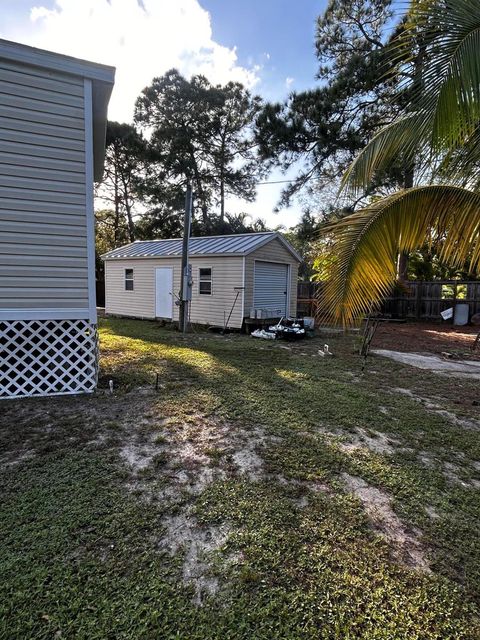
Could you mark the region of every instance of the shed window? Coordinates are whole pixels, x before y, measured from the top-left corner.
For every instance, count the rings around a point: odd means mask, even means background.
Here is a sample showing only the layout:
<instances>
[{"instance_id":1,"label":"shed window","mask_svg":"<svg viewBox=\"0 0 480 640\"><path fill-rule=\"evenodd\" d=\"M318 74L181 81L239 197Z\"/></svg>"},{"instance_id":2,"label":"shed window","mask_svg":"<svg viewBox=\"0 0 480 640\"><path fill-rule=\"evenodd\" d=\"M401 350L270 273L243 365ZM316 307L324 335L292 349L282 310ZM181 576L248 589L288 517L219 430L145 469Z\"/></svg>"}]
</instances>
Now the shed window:
<instances>
[{"instance_id":1,"label":"shed window","mask_svg":"<svg viewBox=\"0 0 480 640\"><path fill-rule=\"evenodd\" d=\"M199 294L204 295L212 295L212 268L199 268Z\"/></svg>"},{"instance_id":2,"label":"shed window","mask_svg":"<svg viewBox=\"0 0 480 640\"><path fill-rule=\"evenodd\" d=\"M133 291L134 289L133 269L125 269L125 290L128 291Z\"/></svg>"}]
</instances>

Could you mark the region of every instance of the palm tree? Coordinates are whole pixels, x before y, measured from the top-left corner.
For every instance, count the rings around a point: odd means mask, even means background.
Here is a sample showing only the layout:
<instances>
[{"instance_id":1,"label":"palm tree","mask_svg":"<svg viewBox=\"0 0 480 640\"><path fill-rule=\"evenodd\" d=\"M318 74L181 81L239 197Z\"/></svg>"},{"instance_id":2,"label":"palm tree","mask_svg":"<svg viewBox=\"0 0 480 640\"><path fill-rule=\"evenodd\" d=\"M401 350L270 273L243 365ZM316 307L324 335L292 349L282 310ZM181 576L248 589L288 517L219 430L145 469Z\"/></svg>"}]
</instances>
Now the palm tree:
<instances>
[{"instance_id":1,"label":"palm tree","mask_svg":"<svg viewBox=\"0 0 480 640\"><path fill-rule=\"evenodd\" d=\"M409 252L429 242L440 247L440 259L455 266L463 266L468 259L472 271L477 271L480 264L480 55L480 0L412 0L405 27L393 46L391 62L398 68L414 38L426 55L420 78L414 78L409 87L405 111L375 136L350 167L343 179L342 189L352 195L367 188L374 178L400 160L405 165L415 166L420 184L373 202L365 208L324 228L333 238L333 251L336 256L324 294L325 312L337 322L347 325L354 323L391 291L396 279L396 263L399 254Z\"/></svg>"}]
</instances>

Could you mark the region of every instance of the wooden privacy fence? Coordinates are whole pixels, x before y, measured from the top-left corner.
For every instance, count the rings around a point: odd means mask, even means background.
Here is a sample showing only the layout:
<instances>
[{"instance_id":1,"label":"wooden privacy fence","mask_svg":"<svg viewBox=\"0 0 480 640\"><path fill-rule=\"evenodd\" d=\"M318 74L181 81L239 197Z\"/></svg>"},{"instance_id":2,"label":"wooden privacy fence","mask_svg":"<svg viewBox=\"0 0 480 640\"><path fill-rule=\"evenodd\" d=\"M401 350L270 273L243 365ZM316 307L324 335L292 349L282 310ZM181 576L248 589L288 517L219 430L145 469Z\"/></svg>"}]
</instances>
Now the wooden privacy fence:
<instances>
[{"instance_id":1,"label":"wooden privacy fence","mask_svg":"<svg viewBox=\"0 0 480 640\"><path fill-rule=\"evenodd\" d=\"M316 316L317 298L323 284L322 282L298 282L297 291L297 314L299 317L312 316Z\"/></svg>"},{"instance_id":2,"label":"wooden privacy fence","mask_svg":"<svg viewBox=\"0 0 480 640\"><path fill-rule=\"evenodd\" d=\"M469 316L480 312L480 281L438 280L434 281L407 281L390 296L383 301L381 312L395 318L400 318L422 320L441 320L440 313L458 303L464 303L469 305ZM314 315L317 309L321 309L321 293L324 282L298 282L298 316Z\"/></svg>"}]
</instances>

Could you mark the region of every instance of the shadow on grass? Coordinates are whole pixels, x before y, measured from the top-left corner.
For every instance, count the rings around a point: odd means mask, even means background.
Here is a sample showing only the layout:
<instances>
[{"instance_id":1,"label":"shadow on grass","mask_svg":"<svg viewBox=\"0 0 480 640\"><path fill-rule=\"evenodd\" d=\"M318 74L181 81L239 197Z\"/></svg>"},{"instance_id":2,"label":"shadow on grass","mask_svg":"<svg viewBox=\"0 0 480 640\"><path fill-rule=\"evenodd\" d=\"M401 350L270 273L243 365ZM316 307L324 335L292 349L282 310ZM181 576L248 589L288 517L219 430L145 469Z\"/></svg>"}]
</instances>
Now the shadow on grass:
<instances>
[{"instance_id":1,"label":"shadow on grass","mask_svg":"<svg viewBox=\"0 0 480 640\"><path fill-rule=\"evenodd\" d=\"M185 404L199 412L212 413L245 426L265 428L268 434L284 439L281 444L271 445L263 454L272 473L305 479L313 478L331 480L343 472L360 476L373 485L388 490L400 515L413 525L423 529L427 544L434 548L439 570L465 585L477 598L480 584L480 546L471 540L477 540L480 503L472 498L479 492L468 486L457 486L445 478L440 463L458 458L473 477L479 473L471 464L480 458L480 440L476 432L463 429L429 413L411 400L381 391L366 378L361 384L351 382L351 359L346 355L326 360L283 349L279 345L259 342L240 336L213 337L206 334L192 335L185 338L150 323L122 322L112 324L112 332L120 338L119 348L132 349L132 360L138 368L160 366L169 400L159 398L158 405L166 411L180 415ZM379 454L367 448L345 452L339 444L359 429L387 434L399 439L399 446L390 454ZM422 465L418 455L427 450L436 461L431 469ZM439 511L440 519L432 519L426 513L431 506ZM409 367L397 367L404 380L408 384ZM137 360L137 340L144 344ZM379 412L379 405L388 405L388 413ZM174 392L178 382L178 397Z\"/></svg>"},{"instance_id":2,"label":"shadow on grass","mask_svg":"<svg viewBox=\"0 0 480 640\"><path fill-rule=\"evenodd\" d=\"M201 333L184 338L153 323L109 319L101 322L102 374L115 380L115 394L10 405L0 420L0 426L14 448L31 439L38 448L37 457L5 470L0 514L7 525L1 547L4 577L0 590L0 637L14 639L55 637L102 638L278 639L413 638L476 638L478 629L475 604L479 586L478 507L473 491L448 484L438 468L422 468L416 454L423 449L442 457L460 450L467 461L472 454L475 436L438 420L412 401L381 392L367 376L361 384L352 382L349 349L329 361L313 357L315 347L292 351L239 336L215 337ZM228 522L232 529L225 554L233 562L218 568L226 573L228 588L199 609L191 604L191 591L179 582L181 557L168 558L159 547L166 503L158 498L147 505L125 490L116 441L117 423L135 430L147 428L166 435L165 416L184 426L197 419L210 417L230 422L238 430L259 429L268 436L259 448L266 474L255 483L237 475L211 484L191 501L200 523ZM420 527L433 558L433 575L424 575L397 565L390 557L388 544L375 533L360 502L343 489L340 477L346 471L389 493L396 512L408 523ZM347 451L340 446L359 428L395 435L402 441L397 451L383 455L365 448ZM308 490L309 483L326 484L328 492ZM162 385L157 394L152 390L157 371ZM440 514L434 521L425 511L428 505ZM95 445L96 431L109 436ZM155 484L155 468L144 480ZM379 403L388 407L388 415L379 411Z\"/></svg>"}]
</instances>

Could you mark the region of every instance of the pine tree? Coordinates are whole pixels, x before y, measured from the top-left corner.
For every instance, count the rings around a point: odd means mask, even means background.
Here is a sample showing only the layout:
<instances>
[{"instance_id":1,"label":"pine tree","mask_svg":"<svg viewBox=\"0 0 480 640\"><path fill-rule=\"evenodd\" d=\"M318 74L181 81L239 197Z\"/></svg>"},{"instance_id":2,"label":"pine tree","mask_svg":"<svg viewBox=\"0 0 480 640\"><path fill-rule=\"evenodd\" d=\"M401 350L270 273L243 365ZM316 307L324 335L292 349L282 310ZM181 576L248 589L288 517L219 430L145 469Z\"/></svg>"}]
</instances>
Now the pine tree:
<instances>
[{"instance_id":1,"label":"pine tree","mask_svg":"<svg viewBox=\"0 0 480 640\"><path fill-rule=\"evenodd\" d=\"M280 166L284 171L297 164L300 168L297 176L283 192L280 205L285 206L302 190L317 190L338 180L357 153L379 128L392 120L399 108L392 98L397 88L397 77L385 65L386 55L394 24L391 0L330 0L325 13L318 18L315 44L319 65L317 77L321 84L316 88L292 95L283 103L267 104L257 119L256 135L261 157L270 167ZM385 182L397 181L396 169L392 168L388 175L382 177Z\"/></svg>"},{"instance_id":2,"label":"pine tree","mask_svg":"<svg viewBox=\"0 0 480 640\"><path fill-rule=\"evenodd\" d=\"M135 119L136 124L150 134L151 167L143 188L143 194L160 204L165 184L171 190L184 189L187 181L192 183L195 194L196 212L199 216L203 232L208 233L212 227L212 221L218 209L221 222L225 219L225 200L229 194L248 200L254 199L258 163L254 154L253 123L260 108L260 98L253 96L240 83L229 83L224 86L212 86L205 77L198 75L187 80L174 68L161 77L154 78L150 86L144 89L136 104Z\"/></svg>"}]
</instances>

